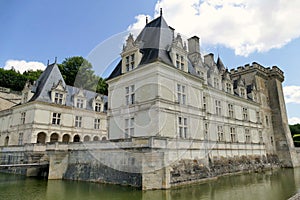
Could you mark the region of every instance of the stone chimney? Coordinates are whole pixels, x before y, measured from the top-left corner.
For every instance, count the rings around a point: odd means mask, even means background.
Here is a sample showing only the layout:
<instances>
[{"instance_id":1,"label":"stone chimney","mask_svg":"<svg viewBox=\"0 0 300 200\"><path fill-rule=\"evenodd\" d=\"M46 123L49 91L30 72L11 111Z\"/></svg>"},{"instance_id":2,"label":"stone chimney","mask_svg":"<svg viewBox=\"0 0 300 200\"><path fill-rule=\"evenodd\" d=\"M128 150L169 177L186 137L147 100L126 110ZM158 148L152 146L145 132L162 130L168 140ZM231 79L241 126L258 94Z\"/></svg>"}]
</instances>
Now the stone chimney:
<instances>
[{"instance_id":1,"label":"stone chimney","mask_svg":"<svg viewBox=\"0 0 300 200\"><path fill-rule=\"evenodd\" d=\"M195 36L194 36L188 39L188 50L190 54L195 53L200 53L199 37Z\"/></svg>"}]
</instances>

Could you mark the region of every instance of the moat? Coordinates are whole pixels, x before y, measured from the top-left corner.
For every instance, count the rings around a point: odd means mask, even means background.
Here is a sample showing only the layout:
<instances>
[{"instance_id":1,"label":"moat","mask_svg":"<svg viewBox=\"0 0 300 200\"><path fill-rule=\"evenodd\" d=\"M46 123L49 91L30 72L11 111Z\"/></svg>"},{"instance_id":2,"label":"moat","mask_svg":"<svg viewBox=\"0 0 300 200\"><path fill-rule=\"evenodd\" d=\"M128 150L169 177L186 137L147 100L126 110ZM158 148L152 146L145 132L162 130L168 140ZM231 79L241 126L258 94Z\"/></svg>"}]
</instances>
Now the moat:
<instances>
[{"instance_id":1,"label":"moat","mask_svg":"<svg viewBox=\"0 0 300 200\"><path fill-rule=\"evenodd\" d=\"M91 200L98 199L106 200L125 199L135 200L139 199L176 200L186 199L190 200L197 199L241 199L248 200L253 199L257 200L262 199L266 200L270 199L275 200L280 200L287 199L300 191L300 167L293 169L281 169L260 173L242 174L238 175L224 176L212 181L165 190L143 191L130 187L114 185L73 181L51 180L36 179L17 175L5 174L0 173L0 199L5 200L22 199L65 200L87 199Z\"/></svg>"}]
</instances>

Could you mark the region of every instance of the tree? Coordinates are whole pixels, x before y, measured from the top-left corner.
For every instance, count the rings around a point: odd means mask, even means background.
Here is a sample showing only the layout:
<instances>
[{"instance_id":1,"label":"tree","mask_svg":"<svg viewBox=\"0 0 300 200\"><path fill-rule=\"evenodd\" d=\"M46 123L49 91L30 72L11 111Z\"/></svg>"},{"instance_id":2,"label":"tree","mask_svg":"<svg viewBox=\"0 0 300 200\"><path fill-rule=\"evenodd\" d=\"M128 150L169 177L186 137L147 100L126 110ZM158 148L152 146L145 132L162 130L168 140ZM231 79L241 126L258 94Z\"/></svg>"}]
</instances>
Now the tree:
<instances>
[{"instance_id":1,"label":"tree","mask_svg":"<svg viewBox=\"0 0 300 200\"><path fill-rule=\"evenodd\" d=\"M294 144L296 147L300 147L300 124L297 124L293 125L289 125L290 130L293 138Z\"/></svg>"},{"instance_id":2,"label":"tree","mask_svg":"<svg viewBox=\"0 0 300 200\"><path fill-rule=\"evenodd\" d=\"M103 94L107 94L107 85L105 82L105 80L95 75L91 64L87 60L80 56L75 56L73 57L67 58L62 62L63 63L58 65L64 79L67 85L76 86L74 87L82 88L93 91L99 92Z\"/></svg>"},{"instance_id":3,"label":"tree","mask_svg":"<svg viewBox=\"0 0 300 200\"><path fill-rule=\"evenodd\" d=\"M32 70L28 70L24 72L23 75L28 80L33 84L33 82L39 78L43 71L44 70L38 70L34 71Z\"/></svg>"}]
</instances>

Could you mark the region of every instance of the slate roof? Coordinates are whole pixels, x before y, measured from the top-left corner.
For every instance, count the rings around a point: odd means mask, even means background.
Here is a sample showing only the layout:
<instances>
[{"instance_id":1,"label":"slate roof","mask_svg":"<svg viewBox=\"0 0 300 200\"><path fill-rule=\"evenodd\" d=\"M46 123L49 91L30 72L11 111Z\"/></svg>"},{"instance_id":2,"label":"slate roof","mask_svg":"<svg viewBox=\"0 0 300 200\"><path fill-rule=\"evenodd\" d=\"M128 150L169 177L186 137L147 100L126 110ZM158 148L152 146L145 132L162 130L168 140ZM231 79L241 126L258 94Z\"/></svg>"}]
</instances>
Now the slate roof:
<instances>
[{"instance_id":1,"label":"slate roof","mask_svg":"<svg viewBox=\"0 0 300 200\"><path fill-rule=\"evenodd\" d=\"M106 108L107 104L107 96L99 94L95 92L78 88L72 86L66 85L64 80L58 67L56 63L53 64L49 65L48 65L44 72L41 75L32 88L32 91L34 94L30 101L40 101L44 102L53 103L51 100L51 96L50 96L52 88L58 84L60 80L61 81L63 86L66 90L67 94L66 99L66 106L70 106L73 107L74 105L74 96L78 94L80 90L82 90L87 102L86 103L86 109L89 110L94 110L93 105L92 107L92 102L95 97L99 95L103 98L103 101L105 105Z\"/></svg>"}]
</instances>

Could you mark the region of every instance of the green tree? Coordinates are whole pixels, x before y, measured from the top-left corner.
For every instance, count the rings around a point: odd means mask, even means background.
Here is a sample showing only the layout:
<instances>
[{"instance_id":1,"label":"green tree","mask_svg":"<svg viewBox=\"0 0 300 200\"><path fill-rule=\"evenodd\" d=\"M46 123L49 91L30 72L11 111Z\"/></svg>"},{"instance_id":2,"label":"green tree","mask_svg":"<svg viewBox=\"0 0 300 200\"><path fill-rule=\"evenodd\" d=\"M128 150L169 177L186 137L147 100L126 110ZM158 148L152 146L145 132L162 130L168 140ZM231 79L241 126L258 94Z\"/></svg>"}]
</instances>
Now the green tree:
<instances>
[{"instance_id":1,"label":"green tree","mask_svg":"<svg viewBox=\"0 0 300 200\"><path fill-rule=\"evenodd\" d=\"M0 86L3 87L9 88L15 91L21 91L24 87L26 81L26 77L21 74L18 72L13 68L9 70L6 70L2 68L0 68Z\"/></svg>"},{"instance_id":2,"label":"green tree","mask_svg":"<svg viewBox=\"0 0 300 200\"><path fill-rule=\"evenodd\" d=\"M28 80L32 83L39 78L43 71L44 70L38 70L34 71L32 70L28 70L24 72L23 75Z\"/></svg>"},{"instance_id":3,"label":"green tree","mask_svg":"<svg viewBox=\"0 0 300 200\"><path fill-rule=\"evenodd\" d=\"M105 82L105 80L95 75L91 64L87 60L80 56L75 56L73 57L67 58L62 62L63 63L58 65L64 79L67 85L75 86L75 87L87 89L89 90L98 92L103 94L107 94L107 85Z\"/></svg>"},{"instance_id":4,"label":"green tree","mask_svg":"<svg viewBox=\"0 0 300 200\"><path fill-rule=\"evenodd\" d=\"M297 124L293 125L289 125L290 130L293 138L294 144L296 147L300 147L300 124Z\"/></svg>"}]
</instances>

